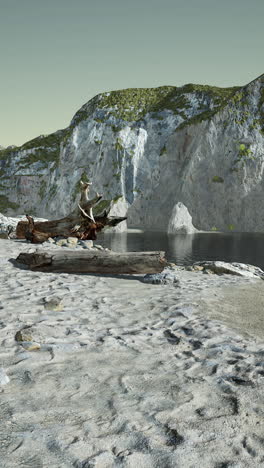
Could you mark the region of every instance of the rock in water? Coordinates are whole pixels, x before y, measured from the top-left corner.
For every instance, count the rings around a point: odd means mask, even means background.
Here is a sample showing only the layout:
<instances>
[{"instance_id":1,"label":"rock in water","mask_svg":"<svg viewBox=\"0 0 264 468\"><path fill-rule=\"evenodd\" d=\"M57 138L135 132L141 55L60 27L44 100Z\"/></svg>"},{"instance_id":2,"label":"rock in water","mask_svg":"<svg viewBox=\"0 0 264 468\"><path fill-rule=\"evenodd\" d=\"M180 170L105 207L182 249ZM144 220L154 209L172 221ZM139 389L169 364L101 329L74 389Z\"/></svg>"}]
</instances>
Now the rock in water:
<instances>
[{"instance_id":1,"label":"rock in water","mask_svg":"<svg viewBox=\"0 0 264 468\"><path fill-rule=\"evenodd\" d=\"M179 202L173 208L171 216L169 220L167 232L170 234L192 234L199 231L193 226L192 222L192 218L187 208L183 203Z\"/></svg>"}]
</instances>

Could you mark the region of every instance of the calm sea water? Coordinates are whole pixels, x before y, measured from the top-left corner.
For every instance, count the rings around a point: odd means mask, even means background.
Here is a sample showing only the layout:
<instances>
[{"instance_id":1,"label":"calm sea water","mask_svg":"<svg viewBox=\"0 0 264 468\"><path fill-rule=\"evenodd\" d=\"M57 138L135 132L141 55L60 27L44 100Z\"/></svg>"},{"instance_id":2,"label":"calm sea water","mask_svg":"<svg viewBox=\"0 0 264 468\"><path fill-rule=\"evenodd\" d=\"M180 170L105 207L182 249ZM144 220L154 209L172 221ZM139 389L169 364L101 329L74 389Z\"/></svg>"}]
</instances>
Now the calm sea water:
<instances>
[{"instance_id":1,"label":"calm sea water","mask_svg":"<svg viewBox=\"0 0 264 468\"><path fill-rule=\"evenodd\" d=\"M98 236L97 243L116 251L165 251L167 260L175 263L179 265L188 265L200 260L221 260L229 262L237 262L246 263L258 266L264 270L264 233L202 233L191 235L167 235L166 233L152 232L130 232L119 234L109 232Z\"/></svg>"}]
</instances>

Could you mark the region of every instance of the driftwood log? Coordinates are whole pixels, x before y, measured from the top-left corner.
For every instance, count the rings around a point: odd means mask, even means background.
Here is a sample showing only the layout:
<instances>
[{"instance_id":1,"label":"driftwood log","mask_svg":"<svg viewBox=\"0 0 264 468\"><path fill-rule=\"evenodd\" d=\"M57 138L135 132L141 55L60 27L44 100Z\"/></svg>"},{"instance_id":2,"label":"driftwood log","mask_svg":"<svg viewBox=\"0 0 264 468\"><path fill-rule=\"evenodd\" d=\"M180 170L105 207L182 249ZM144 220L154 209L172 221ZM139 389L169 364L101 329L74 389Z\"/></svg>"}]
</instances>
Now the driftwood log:
<instances>
[{"instance_id":1,"label":"driftwood log","mask_svg":"<svg viewBox=\"0 0 264 468\"><path fill-rule=\"evenodd\" d=\"M96 239L96 233L100 231L107 226L111 227L115 226L126 219L126 217L110 217L109 214L111 208L111 204L109 207L104 213L94 217L93 212L93 207L101 200L102 196L97 193L95 198L89 199L88 194L91 183L86 183L81 181L81 197L78 205L75 210L65 217L60 219L42 222L34 222L33 218L27 215L26 216L29 221L21 221L17 224L16 233L17 238L21 239L25 238L34 243L41 243L45 241L50 237L52 238L57 236L70 237L76 237L83 240L89 239L94 240Z\"/></svg>"},{"instance_id":2,"label":"driftwood log","mask_svg":"<svg viewBox=\"0 0 264 468\"><path fill-rule=\"evenodd\" d=\"M167 263L164 256L165 252L132 252L124 253L110 252L82 250L78 251L38 251L31 253L20 253L15 262L28 266L32 270L36 271L51 272L82 273L115 274L136 274L157 273L162 271L165 267Z\"/></svg>"}]
</instances>

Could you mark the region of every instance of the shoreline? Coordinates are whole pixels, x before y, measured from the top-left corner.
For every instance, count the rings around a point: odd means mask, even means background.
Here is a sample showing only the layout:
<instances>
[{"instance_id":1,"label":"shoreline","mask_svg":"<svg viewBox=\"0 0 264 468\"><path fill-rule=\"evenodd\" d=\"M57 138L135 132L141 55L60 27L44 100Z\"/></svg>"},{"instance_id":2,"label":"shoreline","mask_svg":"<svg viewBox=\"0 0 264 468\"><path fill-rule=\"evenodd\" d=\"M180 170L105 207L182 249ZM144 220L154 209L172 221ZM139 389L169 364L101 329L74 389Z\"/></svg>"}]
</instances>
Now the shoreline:
<instances>
[{"instance_id":1,"label":"shoreline","mask_svg":"<svg viewBox=\"0 0 264 468\"><path fill-rule=\"evenodd\" d=\"M177 467L191 468L202 463L205 468L221 466L256 467L264 463L263 429L263 403L262 386L264 381L263 344L258 336L246 337L220 322L218 309L224 309L227 318L229 306L233 312L250 306L262 309L262 280L242 278L229 275L220 276L182 270L177 271L179 285L154 285L141 282L140 275L105 276L88 274L44 273L16 268L9 260L32 248L31 244L0 239L0 274L1 284L0 299L1 345L0 366L10 381L1 385L0 426L1 442L0 457L5 463L5 468L17 466L31 466L35 468L92 466L97 468L134 467L150 468ZM15 334L26 326L36 350L30 350L29 342L15 341ZM241 302L235 304L242 293ZM245 321L245 332L249 328Z\"/></svg>"}]
</instances>

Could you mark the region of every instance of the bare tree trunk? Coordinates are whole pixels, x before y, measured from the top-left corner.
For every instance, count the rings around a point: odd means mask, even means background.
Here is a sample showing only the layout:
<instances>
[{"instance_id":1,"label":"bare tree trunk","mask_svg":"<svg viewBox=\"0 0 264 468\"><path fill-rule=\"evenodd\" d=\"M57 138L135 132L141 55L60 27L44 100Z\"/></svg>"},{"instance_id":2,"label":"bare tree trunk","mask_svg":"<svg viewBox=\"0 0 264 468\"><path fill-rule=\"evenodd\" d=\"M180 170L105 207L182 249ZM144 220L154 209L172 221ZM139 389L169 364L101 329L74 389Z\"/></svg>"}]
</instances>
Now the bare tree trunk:
<instances>
[{"instance_id":1,"label":"bare tree trunk","mask_svg":"<svg viewBox=\"0 0 264 468\"><path fill-rule=\"evenodd\" d=\"M54 250L52 251L39 251L31 253L20 253L16 260L16 262L29 266L29 268L35 271L52 272L85 273L114 274L141 274L161 272L165 267L167 263L164 256L165 252L133 252L123 253L81 250L77 251Z\"/></svg>"}]
</instances>

